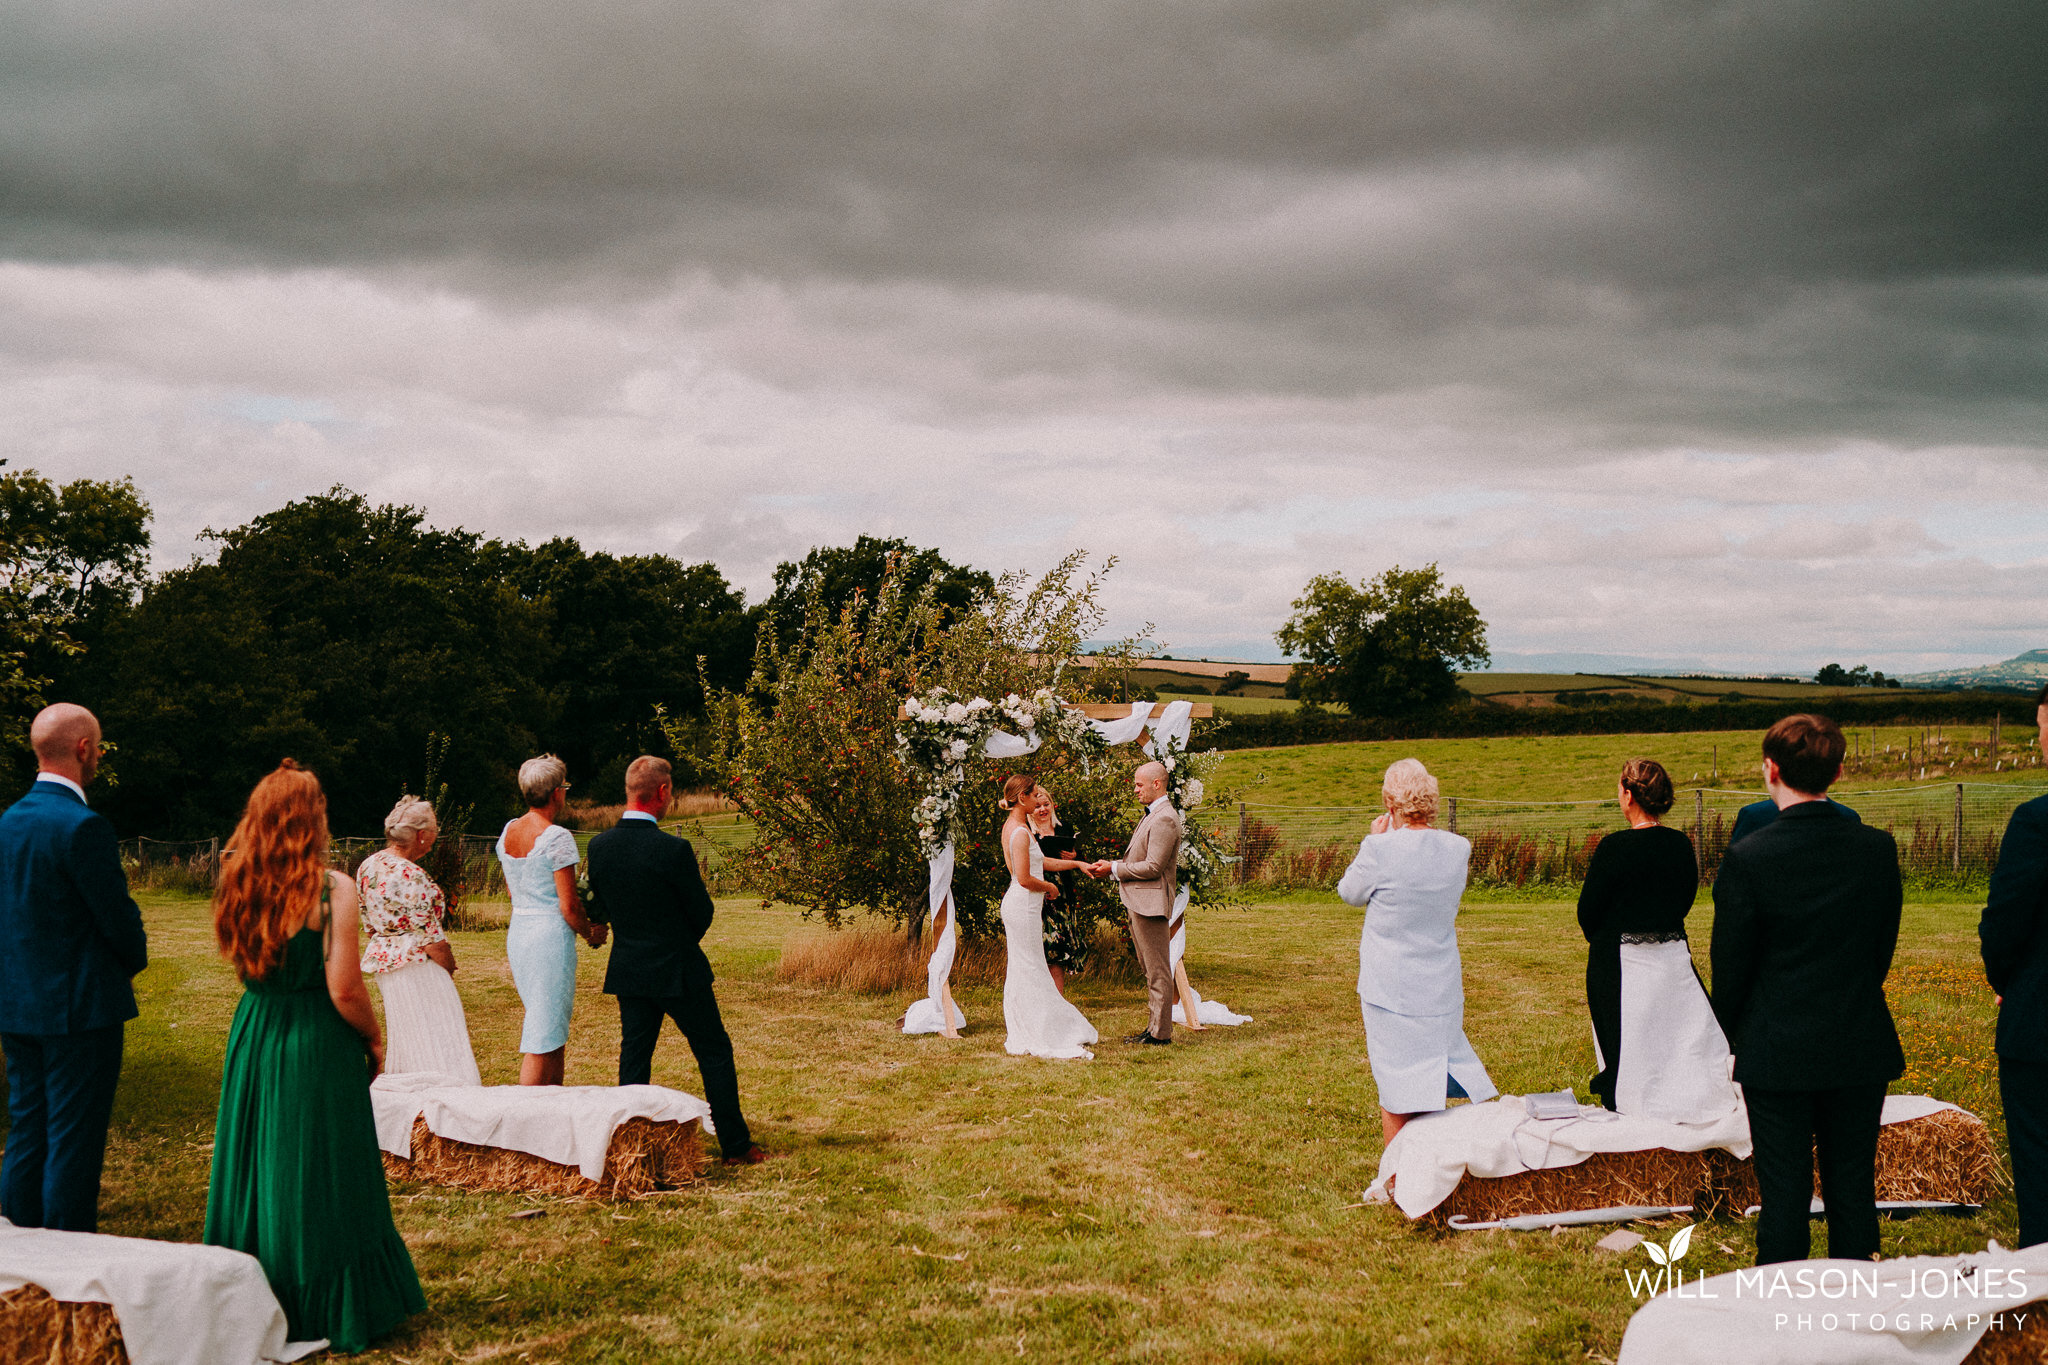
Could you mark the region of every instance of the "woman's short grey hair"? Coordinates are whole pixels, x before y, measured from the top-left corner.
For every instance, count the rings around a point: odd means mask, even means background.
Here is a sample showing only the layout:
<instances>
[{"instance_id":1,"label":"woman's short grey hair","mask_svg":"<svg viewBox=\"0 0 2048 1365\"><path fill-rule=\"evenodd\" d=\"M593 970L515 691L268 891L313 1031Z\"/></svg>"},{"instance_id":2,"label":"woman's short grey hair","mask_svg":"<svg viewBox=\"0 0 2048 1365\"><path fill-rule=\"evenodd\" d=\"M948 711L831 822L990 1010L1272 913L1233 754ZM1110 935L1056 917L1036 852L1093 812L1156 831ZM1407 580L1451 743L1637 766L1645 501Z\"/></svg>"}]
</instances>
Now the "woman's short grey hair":
<instances>
[{"instance_id":1,"label":"woman's short grey hair","mask_svg":"<svg viewBox=\"0 0 2048 1365\"><path fill-rule=\"evenodd\" d=\"M1409 758L1397 761L1386 772L1383 782L1383 794L1390 810L1399 817L1432 820L1436 816L1439 802L1439 786L1437 780L1418 759Z\"/></svg>"},{"instance_id":2,"label":"woman's short grey hair","mask_svg":"<svg viewBox=\"0 0 2048 1365\"><path fill-rule=\"evenodd\" d=\"M410 848L425 830L438 830L437 816L431 803L418 797L406 796L401 798L384 820L384 830L387 840L402 848Z\"/></svg>"},{"instance_id":3,"label":"woman's short grey hair","mask_svg":"<svg viewBox=\"0 0 2048 1365\"><path fill-rule=\"evenodd\" d=\"M527 760L521 766L518 773L518 784L522 798L530 808L546 805L556 789L566 784L567 774L566 764L552 753Z\"/></svg>"}]
</instances>

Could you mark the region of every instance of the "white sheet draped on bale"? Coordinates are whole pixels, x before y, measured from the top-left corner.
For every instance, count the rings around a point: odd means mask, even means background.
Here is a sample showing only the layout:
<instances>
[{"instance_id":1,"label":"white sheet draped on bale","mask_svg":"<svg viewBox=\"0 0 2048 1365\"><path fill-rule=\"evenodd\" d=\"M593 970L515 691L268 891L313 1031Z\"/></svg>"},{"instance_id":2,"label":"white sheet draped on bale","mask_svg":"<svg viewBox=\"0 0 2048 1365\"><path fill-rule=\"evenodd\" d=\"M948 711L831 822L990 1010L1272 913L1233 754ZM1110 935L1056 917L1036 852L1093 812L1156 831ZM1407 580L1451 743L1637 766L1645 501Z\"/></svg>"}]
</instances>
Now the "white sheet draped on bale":
<instances>
[{"instance_id":1,"label":"white sheet draped on bale","mask_svg":"<svg viewBox=\"0 0 2048 1365\"><path fill-rule=\"evenodd\" d=\"M702 1099L661 1086L464 1086L448 1084L446 1077L417 1073L377 1078L370 1089L380 1148L399 1159L412 1160L411 1137L414 1121L423 1118L433 1135L447 1140L520 1152L575 1169L590 1181L601 1181L613 1133L621 1124L638 1117L657 1122L700 1121L704 1132L713 1132L709 1106Z\"/></svg>"},{"instance_id":2,"label":"white sheet draped on bale","mask_svg":"<svg viewBox=\"0 0 2048 1365\"><path fill-rule=\"evenodd\" d=\"M1421 1218L1448 1198L1463 1177L1501 1178L1534 1170L1574 1166L1597 1154L1655 1150L1698 1152L1720 1147L1745 1160L1752 1152L1746 1109L1740 1106L1710 1123L1678 1124L1612 1113L1597 1106L1581 1105L1578 1119L1538 1120L1528 1116L1520 1096L1506 1097L1412 1117L1387 1147L1365 1200L1375 1203L1393 1202L1408 1218ZM1925 1096L1887 1096L1881 1122L1905 1122L1957 1107ZM1386 1185L1394 1179L1391 1197Z\"/></svg>"},{"instance_id":3,"label":"white sheet draped on bale","mask_svg":"<svg viewBox=\"0 0 2048 1365\"><path fill-rule=\"evenodd\" d=\"M1618 1357L1619 1365L1855 1365L1961 1365L1989 1328L1991 1315L2003 1314L2010 1326L2016 1315L2048 1311L2048 1244L2007 1252L1993 1242L1983 1252L1951 1257L1908 1257L1883 1261L1811 1260L1727 1273L1684 1284L1683 1297L1660 1293L1637 1310L1626 1331Z\"/></svg>"},{"instance_id":4,"label":"white sheet draped on bale","mask_svg":"<svg viewBox=\"0 0 2048 1365\"><path fill-rule=\"evenodd\" d=\"M113 1309L131 1365L260 1365L264 1362L291 1362L325 1348L327 1341L287 1342L287 1320L255 1256L222 1247L18 1227L0 1218L0 1293L34 1283L62 1303L105 1303Z\"/></svg>"}]
</instances>

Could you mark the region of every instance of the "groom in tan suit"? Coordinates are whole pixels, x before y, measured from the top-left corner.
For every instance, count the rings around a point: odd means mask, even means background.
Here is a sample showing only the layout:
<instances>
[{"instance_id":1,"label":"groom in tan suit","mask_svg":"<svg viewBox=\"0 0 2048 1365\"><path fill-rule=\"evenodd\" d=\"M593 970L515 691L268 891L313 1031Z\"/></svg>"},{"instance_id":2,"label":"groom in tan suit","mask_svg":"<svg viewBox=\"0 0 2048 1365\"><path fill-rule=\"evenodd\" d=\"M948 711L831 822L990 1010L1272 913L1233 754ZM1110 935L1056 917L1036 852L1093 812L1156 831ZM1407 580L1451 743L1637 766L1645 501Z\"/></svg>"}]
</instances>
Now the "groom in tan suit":
<instances>
[{"instance_id":1,"label":"groom in tan suit","mask_svg":"<svg viewBox=\"0 0 2048 1365\"><path fill-rule=\"evenodd\" d=\"M1171 1044L1174 989L1171 967L1169 921L1177 891L1176 876L1181 833L1180 817L1167 797L1167 771L1159 762L1147 762L1136 770L1133 780L1134 796L1148 808L1123 859L1097 862L1087 869L1092 877L1114 877L1127 910L1132 939L1146 976L1150 1019L1148 1029L1125 1040L1144 1045Z\"/></svg>"}]
</instances>

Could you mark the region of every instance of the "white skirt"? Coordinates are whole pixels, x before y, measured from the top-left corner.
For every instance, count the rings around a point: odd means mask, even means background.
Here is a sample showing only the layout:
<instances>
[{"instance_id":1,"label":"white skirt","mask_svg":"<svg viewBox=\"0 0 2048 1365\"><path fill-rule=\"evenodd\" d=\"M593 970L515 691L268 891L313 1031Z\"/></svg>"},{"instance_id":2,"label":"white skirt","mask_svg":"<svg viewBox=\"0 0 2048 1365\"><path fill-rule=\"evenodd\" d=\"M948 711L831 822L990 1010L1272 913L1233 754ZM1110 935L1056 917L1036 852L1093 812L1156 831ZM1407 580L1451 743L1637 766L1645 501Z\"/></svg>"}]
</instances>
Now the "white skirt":
<instances>
[{"instance_id":1,"label":"white skirt","mask_svg":"<svg viewBox=\"0 0 2048 1365\"><path fill-rule=\"evenodd\" d=\"M1742 1101L1733 1083L1731 1051L1694 968L1688 943L1682 939L1659 943L1624 943L1619 947L1622 972L1620 1056L1616 1072L1615 1107L1618 1113L1681 1125L1714 1123L1739 1107Z\"/></svg>"},{"instance_id":2,"label":"white skirt","mask_svg":"<svg viewBox=\"0 0 2048 1365\"><path fill-rule=\"evenodd\" d=\"M1361 1000L1369 1060L1381 1109L1402 1115L1446 1109L1452 1080L1474 1102L1492 1099L1498 1092L1462 1030L1462 1010L1448 1014L1413 1016L1396 1014Z\"/></svg>"},{"instance_id":3,"label":"white skirt","mask_svg":"<svg viewBox=\"0 0 2048 1365\"><path fill-rule=\"evenodd\" d=\"M451 1078L449 1084L480 1086L480 1073L473 1054L460 997L450 974L435 962L419 962L376 974L384 1004L386 1036L385 1072L392 1074L438 1072Z\"/></svg>"}]
</instances>

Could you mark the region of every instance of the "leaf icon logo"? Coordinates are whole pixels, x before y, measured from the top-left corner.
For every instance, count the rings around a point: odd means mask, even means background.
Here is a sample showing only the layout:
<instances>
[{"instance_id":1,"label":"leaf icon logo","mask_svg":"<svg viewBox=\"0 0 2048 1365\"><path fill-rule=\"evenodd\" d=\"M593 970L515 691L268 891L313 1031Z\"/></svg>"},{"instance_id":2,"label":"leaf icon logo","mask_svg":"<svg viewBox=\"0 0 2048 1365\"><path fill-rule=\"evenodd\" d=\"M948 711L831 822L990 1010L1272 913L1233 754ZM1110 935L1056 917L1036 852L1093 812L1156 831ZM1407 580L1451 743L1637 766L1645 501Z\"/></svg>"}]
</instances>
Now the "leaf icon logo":
<instances>
[{"instance_id":1,"label":"leaf icon logo","mask_svg":"<svg viewBox=\"0 0 2048 1365\"><path fill-rule=\"evenodd\" d=\"M1644 1250L1654 1263L1660 1266L1673 1266L1687 1254L1695 1225L1687 1225L1670 1238L1668 1249L1652 1241L1645 1241L1642 1246Z\"/></svg>"},{"instance_id":2,"label":"leaf icon logo","mask_svg":"<svg viewBox=\"0 0 2048 1365\"><path fill-rule=\"evenodd\" d=\"M1687 1225L1676 1233L1670 1240L1668 1251L1668 1261L1674 1265L1687 1254L1695 1225Z\"/></svg>"}]
</instances>

